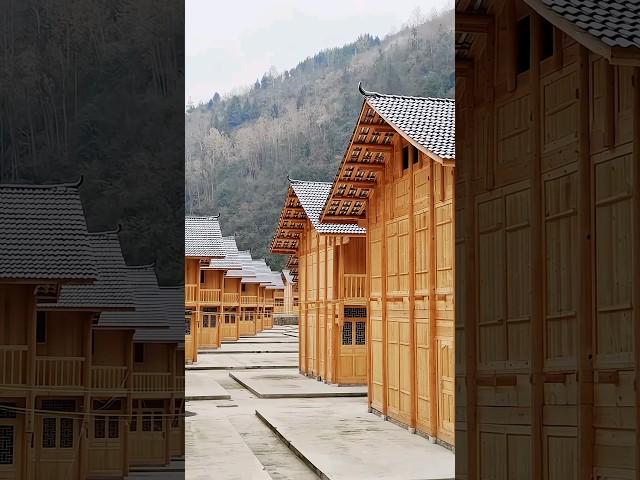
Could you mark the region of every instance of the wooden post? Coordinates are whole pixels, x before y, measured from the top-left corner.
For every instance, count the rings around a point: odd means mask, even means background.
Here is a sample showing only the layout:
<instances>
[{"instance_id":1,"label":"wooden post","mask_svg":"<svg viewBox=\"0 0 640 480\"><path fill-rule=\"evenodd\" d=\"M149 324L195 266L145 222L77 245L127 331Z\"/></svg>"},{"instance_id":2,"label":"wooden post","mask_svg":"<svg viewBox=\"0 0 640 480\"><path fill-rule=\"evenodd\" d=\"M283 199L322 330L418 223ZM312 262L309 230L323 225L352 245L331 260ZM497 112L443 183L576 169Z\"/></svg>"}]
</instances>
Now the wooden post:
<instances>
[{"instance_id":1,"label":"wooden post","mask_svg":"<svg viewBox=\"0 0 640 480\"><path fill-rule=\"evenodd\" d=\"M320 235L316 233L316 278L315 280L316 290L315 317L315 350L314 373L314 377L319 378L320 376L320 302L321 304L320 292Z\"/></svg>"},{"instance_id":2,"label":"wooden post","mask_svg":"<svg viewBox=\"0 0 640 480\"><path fill-rule=\"evenodd\" d=\"M475 201L474 168L476 164L474 156L478 153L473 149L468 149L469 156L462 158L465 162L464 173L465 177L464 218L464 235L466 263L466 271L461 274L466 276L467 291L463 294L456 284L456 299L465 298L465 309L466 315L463 321L463 330L465 337L465 372L466 406L466 437L467 448L465 462L469 480L478 478L477 465L477 422L476 397L477 393L476 378L477 367L476 318L477 313L476 302L476 257L475 234ZM475 88L473 76L470 76L468 82ZM470 128L465 124L465 134L468 136ZM475 93L470 98L475 99Z\"/></svg>"},{"instance_id":3,"label":"wooden post","mask_svg":"<svg viewBox=\"0 0 640 480\"><path fill-rule=\"evenodd\" d=\"M84 318L85 323L84 328L84 338L83 353L84 357L83 376L83 383L85 390L83 397L83 415L80 428L79 449L79 458L78 469L80 478L85 479L88 473L89 437L89 422L91 406L91 377L92 355L92 314L87 314L88 318Z\"/></svg>"},{"instance_id":4,"label":"wooden post","mask_svg":"<svg viewBox=\"0 0 640 480\"><path fill-rule=\"evenodd\" d=\"M24 462L22 468L25 480L30 480L34 478L33 468L35 453L37 451L35 435L36 430L34 410L35 408L35 392L31 389L26 390L25 407L26 405L24 436L23 448L24 452L23 457ZM36 382L36 333L37 311L37 302L33 289L30 293L26 332L27 336L26 375L26 385L35 386Z\"/></svg>"},{"instance_id":5,"label":"wooden post","mask_svg":"<svg viewBox=\"0 0 640 480\"><path fill-rule=\"evenodd\" d=\"M329 302L328 285L328 263L329 243L326 236L324 236L325 253L324 258L324 293L325 291L323 310L324 308L324 344L325 346L323 354L324 358L324 363L323 380L327 382L328 360L328 332L327 323L329 319L329 310L328 306Z\"/></svg>"},{"instance_id":6,"label":"wooden post","mask_svg":"<svg viewBox=\"0 0 640 480\"><path fill-rule=\"evenodd\" d=\"M386 165L385 169L381 175L381 184L379 187L383 196L383 221L381 245L381 280L382 334L382 387L383 391L382 406L382 415L385 420L388 414L388 383L387 328L387 247L386 225L388 213L386 190L387 170L390 165ZM396 161L396 155L391 155Z\"/></svg>"},{"instance_id":7,"label":"wooden post","mask_svg":"<svg viewBox=\"0 0 640 480\"><path fill-rule=\"evenodd\" d=\"M367 313L366 335L367 353L367 398L368 410L371 414L372 402L373 363L372 358L371 333L372 324L371 321L371 281L370 277L372 272L371 263L370 224L370 211L373 199L370 198L367 209L365 213L366 227L366 245L365 249L366 253L365 271L366 275L365 280L365 290ZM375 191L373 194L375 198Z\"/></svg>"},{"instance_id":8,"label":"wooden post","mask_svg":"<svg viewBox=\"0 0 640 480\"><path fill-rule=\"evenodd\" d=\"M437 278L436 274L437 266L437 259L436 252L437 246L436 231L436 213L435 215L436 202L435 175L437 166L435 161L430 158L429 190L430 188L429 215L428 219L429 223L428 254L429 258L428 286L429 298L428 344L429 386L430 397L429 398L429 422L430 428L429 435L437 438L438 414L438 396L439 392L437 375L436 334L436 289Z\"/></svg>"},{"instance_id":9,"label":"wooden post","mask_svg":"<svg viewBox=\"0 0 640 480\"><path fill-rule=\"evenodd\" d=\"M579 64L579 119L579 146L578 169L580 186L578 201L579 243L578 247L579 289L577 310L578 354L578 462L579 469L578 479L589 480L593 477L593 371L592 328L593 302L592 289L592 255L593 249L591 193L592 187L590 148L590 93L589 86L590 72L589 51L580 45ZM613 129L614 125L607 127Z\"/></svg>"},{"instance_id":10,"label":"wooden post","mask_svg":"<svg viewBox=\"0 0 640 480\"><path fill-rule=\"evenodd\" d=\"M417 354L415 306L415 228L414 205L415 192L414 191L414 166L420 158L413 158L415 154L419 156L418 150L410 149L409 168L409 211L408 215L409 231L409 279L408 284L409 320L410 336L409 340L410 354L410 367L411 389L410 428L414 433L417 423L417 394L418 396L416 369L416 356Z\"/></svg>"},{"instance_id":11,"label":"wooden post","mask_svg":"<svg viewBox=\"0 0 640 480\"><path fill-rule=\"evenodd\" d=\"M170 346L170 354L169 356L171 377L169 398L165 400L165 463L168 465L171 461L171 448L172 426L172 419L171 414L173 413L175 404L175 393L177 388L176 375L177 344Z\"/></svg>"},{"instance_id":12,"label":"wooden post","mask_svg":"<svg viewBox=\"0 0 640 480\"><path fill-rule=\"evenodd\" d=\"M225 304L224 300L225 288L225 271L222 271L221 289L220 308L220 314L217 319L216 333L217 337L216 344L218 348L220 348L222 335L221 334L222 326L222 322L224 322L225 314L225 308L224 310ZM238 321L236 318L236 324Z\"/></svg>"},{"instance_id":13,"label":"wooden post","mask_svg":"<svg viewBox=\"0 0 640 480\"><path fill-rule=\"evenodd\" d=\"M129 474L129 466L130 462L129 453L130 431L130 425L132 420L133 410L133 369L134 365L133 360L133 337L136 332L131 330L126 350L127 354L126 363L127 361L126 389L127 393L126 400L126 410L125 415L126 421L124 422L123 435L123 457L122 474L124 478Z\"/></svg>"},{"instance_id":14,"label":"wooden post","mask_svg":"<svg viewBox=\"0 0 640 480\"><path fill-rule=\"evenodd\" d=\"M341 238L340 240L339 249L338 276L339 289L338 316L338 322L336 327L342 326L344 329L344 292L345 288L344 279L344 245ZM335 372L336 378L336 383L338 383L341 362L337 361L341 351L342 341L341 342L342 337L340 328L335 328L336 332L335 338L336 340L336 346L334 351L336 359L335 362L336 368Z\"/></svg>"},{"instance_id":15,"label":"wooden post","mask_svg":"<svg viewBox=\"0 0 640 480\"><path fill-rule=\"evenodd\" d=\"M543 217L543 199L544 191L542 183L541 164L541 147L542 138L541 134L540 65L540 17L534 12L531 16L532 22L531 63L530 75L533 142L533 156L531 168L532 215L532 295L531 344L532 360L531 364L532 426L532 457L531 461L533 478L543 478L543 410L544 392L543 377L544 355L544 306L545 302L544 275L543 267L545 256L544 252Z\"/></svg>"},{"instance_id":16,"label":"wooden post","mask_svg":"<svg viewBox=\"0 0 640 480\"><path fill-rule=\"evenodd\" d=\"M633 219L633 241L632 250L634 278L632 300L634 307L633 313L634 337L634 355L636 387L635 392L635 404L637 409L640 404L640 389L638 385L640 377L640 325L640 286L637 282L640 277L640 67L636 67L633 73L632 84L634 92L633 111L633 129L634 133L633 142ZM640 480L640 416L636 413L635 420L636 450L635 448L636 480Z\"/></svg>"}]
</instances>

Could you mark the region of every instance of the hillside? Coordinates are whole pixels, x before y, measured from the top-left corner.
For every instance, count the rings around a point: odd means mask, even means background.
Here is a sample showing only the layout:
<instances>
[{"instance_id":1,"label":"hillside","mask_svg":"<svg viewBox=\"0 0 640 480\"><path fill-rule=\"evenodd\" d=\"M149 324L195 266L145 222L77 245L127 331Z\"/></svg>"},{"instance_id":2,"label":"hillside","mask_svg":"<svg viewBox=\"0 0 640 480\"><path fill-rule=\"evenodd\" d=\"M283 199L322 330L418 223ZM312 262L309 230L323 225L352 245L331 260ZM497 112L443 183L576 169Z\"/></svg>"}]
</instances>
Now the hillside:
<instances>
[{"instance_id":1,"label":"hillside","mask_svg":"<svg viewBox=\"0 0 640 480\"><path fill-rule=\"evenodd\" d=\"M268 248L275 229L287 186L287 173L293 178L322 181L332 180L353 129L363 100L356 87L360 80L366 89L387 93L440 97L453 97L454 88L453 12L448 13L406 27L382 39L365 34L343 47L325 50L299 63L296 67L281 73L268 72L242 93L222 98L216 93L207 103L189 107L185 116L185 213L190 214L219 214L224 235L236 234L240 249L251 249L254 257L266 257L272 269L280 269L285 259L281 256L268 254Z\"/></svg>"}]
</instances>

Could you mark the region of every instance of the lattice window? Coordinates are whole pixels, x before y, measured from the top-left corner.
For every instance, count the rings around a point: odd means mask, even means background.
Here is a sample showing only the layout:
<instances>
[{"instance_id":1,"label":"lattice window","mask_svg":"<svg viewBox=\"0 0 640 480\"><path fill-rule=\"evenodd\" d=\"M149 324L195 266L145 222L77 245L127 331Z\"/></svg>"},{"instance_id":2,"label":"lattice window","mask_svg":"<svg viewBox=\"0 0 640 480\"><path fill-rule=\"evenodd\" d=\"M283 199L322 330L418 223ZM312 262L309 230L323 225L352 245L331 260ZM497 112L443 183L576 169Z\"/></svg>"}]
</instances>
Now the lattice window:
<instances>
[{"instance_id":1,"label":"lattice window","mask_svg":"<svg viewBox=\"0 0 640 480\"><path fill-rule=\"evenodd\" d=\"M16 408L16 404L14 403L0 403L0 419L11 419L16 418L16 412L14 409Z\"/></svg>"},{"instance_id":2,"label":"lattice window","mask_svg":"<svg viewBox=\"0 0 640 480\"><path fill-rule=\"evenodd\" d=\"M119 438L119 418L117 417L110 417L109 420L108 432L108 436L110 439Z\"/></svg>"},{"instance_id":3,"label":"lattice window","mask_svg":"<svg viewBox=\"0 0 640 480\"><path fill-rule=\"evenodd\" d=\"M202 324L203 328L209 328L209 317L206 315L204 315L202 320Z\"/></svg>"},{"instance_id":4,"label":"lattice window","mask_svg":"<svg viewBox=\"0 0 640 480\"><path fill-rule=\"evenodd\" d=\"M10 425L0 425L0 465L12 465L14 462L14 427Z\"/></svg>"},{"instance_id":5,"label":"lattice window","mask_svg":"<svg viewBox=\"0 0 640 480\"><path fill-rule=\"evenodd\" d=\"M137 430L137 415L136 417L135 415L131 417L131 421L129 426L129 430L132 432L138 431Z\"/></svg>"},{"instance_id":6,"label":"lattice window","mask_svg":"<svg viewBox=\"0 0 640 480\"><path fill-rule=\"evenodd\" d=\"M73 400L55 399L57 400L42 400L42 410L52 411L73 412L76 408L76 402Z\"/></svg>"},{"instance_id":7,"label":"lattice window","mask_svg":"<svg viewBox=\"0 0 640 480\"><path fill-rule=\"evenodd\" d=\"M103 416L96 416L94 420L94 437L97 438L101 438L99 439L105 438L105 417Z\"/></svg>"},{"instance_id":8,"label":"lattice window","mask_svg":"<svg viewBox=\"0 0 640 480\"><path fill-rule=\"evenodd\" d=\"M74 420L71 418L60 418L60 448L73 448L74 436Z\"/></svg>"},{"instance_id":9,"label":"lattice window","mask_svg":"<svg viewBox=\"0 0 640 480\"><path fill-rule=\"evenodd\" d=\"M185 335L191 335L191 320L189 319L185 319Z\"/></svg>"},{"instance_id":10,"label":"lattice window","mask_svg":"<svg viewBox=\"0 0 640 480\"><path fill-rule=\"evenodd\" d=\"M43 419L43 427L42 448L56 448L56 418L51 417L47 417Z\"/></svg>"},{"instance_id":11,"label":"lattice window","mask_svg":"<svg viewBox=\"0 0 640 480\"><path fill-rule=\"evenodd\" d=\"M362 321L357 321L356 323L355 344L358 345L365 345L366 341L366 322Z\"/></svg>"},{"instance_id":12,"label":"lattice window","mask_svg":"<svg viewBox=\"0 0 640 480\"><path fill-rule=\"evenodd\" d=\"M365 307L345 307L344 310L344 317L347 318L367 318L367 311Z\"/></svg>"},{"instance_id":13,"label":"lattice window","mask_svg":"<svg viewBox=\"0 0 640 480\"><path fill-rule=\"evenodd\" d=\"M352 339L353 327L353 322L349 321L345 321L343 325L342 338L342 345L352 345L353 341Z\"/></svg>"},{"instance_id":14,"label":"lattice window","mask_svg":"<svg viewBox=\"0 0 640 480\"><path fill-rule=\"evenodd\" d=\"M163 430L163 424L162 413L160 412L155 412L155 414L153 424L153 431L156 432L162 432Z\"/></svg>"},{"instance_id":15,"label":"lattice window","mask_svg":"<svg viewBox=\"0 0 640 480\"><path fill-rule=\"evenodd\" d=\"M149 415L144 415L142 421L142 431L145 432L149 432L151 431L152 423L152 417Z\"/></svg>"}]
</instances>

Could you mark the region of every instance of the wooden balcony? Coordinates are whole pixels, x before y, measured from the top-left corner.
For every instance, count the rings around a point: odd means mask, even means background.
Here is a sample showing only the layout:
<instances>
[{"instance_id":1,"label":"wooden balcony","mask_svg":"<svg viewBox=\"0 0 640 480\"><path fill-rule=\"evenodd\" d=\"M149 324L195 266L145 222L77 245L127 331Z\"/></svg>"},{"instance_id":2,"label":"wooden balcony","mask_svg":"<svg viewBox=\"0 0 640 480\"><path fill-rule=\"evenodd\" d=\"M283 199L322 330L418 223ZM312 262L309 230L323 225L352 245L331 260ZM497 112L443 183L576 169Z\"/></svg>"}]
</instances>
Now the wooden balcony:
<instances>
[{"instance_id":1,"label":"wooden balcony","mask_svg":"<svg viewBox=\"0 0 640 480\"><path fill-rule=\"evenodd\" d=\"M0 345L0 385L23 385L25 382L27 345Z\"/></svg>"},{"instance_id":2,"label":"wooden balcony","mask_svg":"<svg viewBox=\"0 0 640 480\"><path fill-rule=\"evenodd\" d=\"M235 305L239 304L240 300L240 294L238 293L223 293L223 301L225 305Z\"/></svg>"},{"instance_id":3,"label":"wooden balcony","mask_svg":"<svg viewBox=\"0 0 640 480\"><path fill-rule=\"evenodd\" d=\"M177 376L176 379L176 390L179 392L184 392L185 388L185 376Z\"/></svg>"},{"instance_id":4,"label":"wooden balcony","mask_svg":"<svg viewBox=\"0 0 640 480\"><path fill-rule=\"evenodd\" d=\"M199 302L207 304L219 304L221 299L221 289L199 289Z\"/></svg>"},{"instance_id":5,"label":"wooden balcony","mask_svg":"<svg viewBox=\"0 0 640 480\"><path fill-rule=\"evenodd\" d=\"M189 284L185 285L185 303L196 303L197 301L197 295L198 285L194 284Z\"/></svg>"},{"instance_id":6,"label":"wooden balcony","mask_svg":"<svg viewBox=\"0 0 640 480\"><path fill-rule=\"evenodd\" d=\"M125 390L126 388L127 367L121 366L94 366L91 368L92 372L92 388L96 390Z\"/></svg>"},{"instance_id":7,"label":"wooden balcony","mask_svg":"<svg viewBox=\"0 0 640 480\"><path fill-rule=\"evenodd\" d=\"M343 297L345 300L358 301L364 301L366 294L366 274L344 274L344 286Z\"/></svg>"},{"instance_id":8,"label":"wooden balcony","mask_svg":"<svg viewBox=\"0 0 640 480\"><path fill-rule=\"evenodd\" d=\"M275 305L274 308L273 312L276 313L285 313L285 309L284 305Z\"/></svg>"},{"instance_id":9,"label":"wooden balcony","mask_svg":"<svg viewBox=\"0 0 640 480\"><path fill-rule=\"evenodd\" d=\"M258 296L250 296L242 295L241 298L241 305L257 305L258 300Z\"/></svg>"},{"instance_id":10,"label":"wooden balcony","mask_svg":"<svg viewBox=\"0 0 640 480\"><path fill-rule=\"evenodd\" d=\"M266 300L265 298L264 305L267 306L274 306L274 299L272 298L267 298Z\"/></svg>"},{"instance_id":11,"label":"wooden balcony","mask_svg":"<svg viewBox=\"0 0 640 480\"><path fill-rule=\"evenodd\" d=\"M36 358L36 378L35 385L43 387L83 387L83 375L84 357L64 357L42 356Z\"/></svg>"},{"instance_id":12,"label":"wooden balcony","mask_svg":"<svg viewBox=\"0 0 640 480\"><path fill-rule=\"evenodd\" d=\"M142 372L133 373L133 386L134 392L141 393L159 393L168 392L172 389L170 383L171 377L171 373Z\"/></svg>"}]
</instances>

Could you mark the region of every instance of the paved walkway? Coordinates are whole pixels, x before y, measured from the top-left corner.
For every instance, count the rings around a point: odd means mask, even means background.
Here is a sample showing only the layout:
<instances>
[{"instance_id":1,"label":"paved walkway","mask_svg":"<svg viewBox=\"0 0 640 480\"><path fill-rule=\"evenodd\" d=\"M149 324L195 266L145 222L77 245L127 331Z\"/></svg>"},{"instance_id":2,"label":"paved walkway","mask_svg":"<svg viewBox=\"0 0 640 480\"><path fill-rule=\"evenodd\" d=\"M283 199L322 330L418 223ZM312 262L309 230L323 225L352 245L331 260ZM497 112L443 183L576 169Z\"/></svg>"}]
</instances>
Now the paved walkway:
<instances>
[{"instance_id":1,"label":"paved walkway","mask_svg":"<svg viewBox=\"0 0 640 480\"><path fill-rule=\"evenodd\" d=\"M207 371L194 371L186 375L185 392L185 400L227 400L231 398L230 394L209 375Z\"/></svg>"},{"instance_id":2,"label":"paved walkway","mask_svg":"<svg viewBox=\"0 0 640 480\"><path fill-rule=\"evenodd\" d=\"M361 397L367 397L367 386L342 386L330 385L307 377L291 369L275 370L258 370L229 372L229 376L260 398L286 398Z\"/></svg>"},{"instance_id":3,"label":"paved walkway","mask_svg":"<svg viewBox=\"0 0 640 480\"><path fill-rule=\"evenodd\" d=\"M453 452L367 412L366 397L336 397L338 393L351 391L366 395L366 387L340 387L327 385L299 374L297 369L298 355L283 353L223 353L219 354L201 354L198 364L187 370L186 395L221 388L231 397L222 400L186 401L186 480L310 480L321 478L332 480L417 480L454 478L454 457ZM297 333L297 326L270 329L273 342L262 342L266 334L246 339L265 345L292 339ZM287 368L277 368L278 363L287 363Z\"/></svg>"},{"instance_id":4,"label":"paved walkway","mask_svg":"<svg viewBox=\"0 0 640 480\"><path fill-rule=\"evenodd\" d=\"M230 353L298 353L298 345L296 340L292 342L285 342L281 341L253 343L240 342L230 343L223 343L219 349L203 351L199 352L199 355L219 354ZM260 339L263 340L275 340L273 339Z\"/></svg>"}]
</instances>

